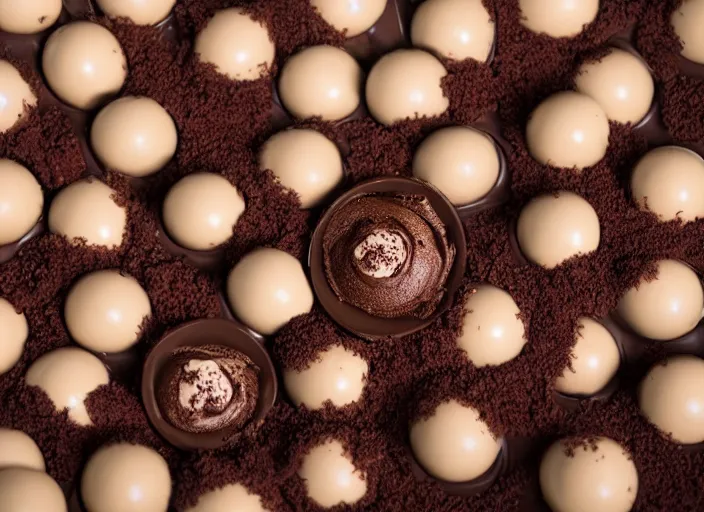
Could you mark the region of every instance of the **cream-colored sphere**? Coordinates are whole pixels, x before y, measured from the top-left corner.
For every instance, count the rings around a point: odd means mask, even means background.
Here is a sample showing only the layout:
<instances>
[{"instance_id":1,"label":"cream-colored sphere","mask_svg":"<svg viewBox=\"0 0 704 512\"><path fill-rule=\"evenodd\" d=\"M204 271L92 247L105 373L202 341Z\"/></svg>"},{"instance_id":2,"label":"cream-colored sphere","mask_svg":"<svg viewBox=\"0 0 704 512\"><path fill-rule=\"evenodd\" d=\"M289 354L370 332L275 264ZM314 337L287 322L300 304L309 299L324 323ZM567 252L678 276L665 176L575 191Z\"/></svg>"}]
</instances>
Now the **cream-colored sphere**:
<instances>
[{"instance_id":1,"label":"cream-colored sphere","mask_svg":"<svg viewBox=\"0 0 704 512\"><path fill-rule=\"evenodd\" d=\"M230 272L227 283L228 299L236 316L255 331L268 336L274 333L295 317L310 312L313 304L313 294L307 278L299 261L291 255L281 250L269 248L259 248L245 255Z\"/></svg>"},{"instance_id":2,"label":"cream-colored sphere","mask_svg":"<svg viewBox=\"0 0 704 512\"><path fill-rule=\"evenodd\" d=\"M165 228L178 244L189 249L201 251L213 249L231 238L236 224L245 210L245 202L238 189L222 176L210 173L195 173L182 178L169 191L165 199L162 212Z\"/></svg>"},{"instance_id":3,"label":"cream-colored sphere","mask_svg":"<svg viewBox=\"0 0 704 512\"><path fill-rule=\"evenodd\" d=\"M631 179L631 191L634 199L640 208L654 213L663 221L680 219L686 222L704 217L704 159L690 149L674 146L665 146L651 150L636 164Z\"/></svg>"},{"instance_id":4,"label":"cream-colored sphere","mask_svg":"<svg viewBox=\"0 0 704 512\"><path fill-rule=\"evenodd\" d=\"M414 14L411 26L411 39L414 46L429 50L441 57L457 60L473 59L483 63L487 60L493 47L495 35L495 25L481 0L426 0L419 5Z\"/></svg>"},{"instance_id":5,"label":"cream-colored sphere","mask_svg":"<svg viewBox=\"0 0 704 512\"><path fill-rule=\"evenodd\" d=\"M67 512L67 506L62 489L53 479L44 472L25 468L8 468L0 471L0 494L1 500L0 509L4 512Z\"/></svg>"},{"instance_id":6,"label":"cream-colored sphere","mask_svg":"<svg viewBox=\"0 0 704 512\"><path fill-rule=\"evenodd\" d=\"M539 163L561 168L575 168L579 170L595 165L605 157L608 145L610 129L607 115L599 104L589 96L577 92L567 91L554 94L542 102L532 113L528 121L526 131L526 142L531 156Z\"/></svg>"},{"instance_id":7,"label":"cream-colored sphere","mask_svg":"<svg viewBox=\"0 0 704 512\"><path fill-rule=\"evenodd\" d=\"M437 188L455 205L465 205L479 200L492 190L496 183L500 170L500 162L497 147L491 138L483 132L469 127L453 126L435 131L420 144L414 155L412 166L414 176L428 182Z\"/></svg>"},{"instance_id":8,"label":"cream-colored sphere","mask_svg":"<svg viewBox=\"0 0 704 512\"><path fill-rule=\"evenodd\" d=\"M534 198L524 207L519 216L517 226L517 237L519 245L525 257L534 263L547 268L554 268L572 257L589 254L598 248L600 240L600 226L598 217L594 209L585 199L571 192L561 191L555 194L547 194Z\"/></svg>"},{"instance_id":9,"label":"cream-colored sphere","mask_svg":"<svg viewBox=\"0 0 704 512\"><path fill-rule=\"evenodd\" d=\"M275 47L266 26L250 17L245 11L239 8L229 8L217 12L210 20L203 30L197 36L194 50L201 62L213 64L218 71L233 80L255 80L262 77L273 65L275 54Z\"/></svg>"},{"instance_id":10,"label":"cream-colored sphere","mask_svg":"<svg viewBox=\"0 0 704 512\"><path fill-rule=\"evenodd\" d=\"M704 442L704 360L691 355L680 355L671 357L653 367L642 381L639 391L639 403L641 410L648 420L675 442L685 444L692 444Z\"/></svg>"},{"instance_id":11,"label":"cream-colored sphere","mask_svg":"<svg viewBox=\"0 0 704 512\"><path fill-rule=\"evenodd\" d=\"M310 0L310 4L315 8L322 18L337 30L345 33L346 37L350 38L361 34L372 28L379 19L386 8L387 0L357 0L351 1L329 0Z\"/></svg>"},{"instance_id":12,"label":"cream-colored sphere","mask_svg":"<svg viewBox=\"0 0 704 512\"><path fill-rule=\"evenodd\" d=\"M328 400L334 407L343 407L359 401L365 388L369 367L365 359L341 345L335 345L319 353L317 357L306 369L301 371L291 370L284 371L284 382L288 395L296 405L303 405L310 409L321 409Z\"/></svg>"},{"instance_id":13,"label":"cream-colored sphere","mask_svg":"<svg viewBox=\"0 0 704 512\"><path fill-rule=\"evenodd\" d=\"M320 133L311 129L293 129L280 132L269 138L262 148L259 157L259 169L270 169L282 184L296 192L300 199L302 208L306 209L316 206L323 200L340 184L344 177L342 159L336 144Z\"/></svg>"},{"instance_id":14,"label":"cream-colored sphere","mask_svg":"<svg viewBox=\"0 0 704 512\"><path fill-rule=\"evenodd\" d=\"M520 311L510 294L499 288L488 284L484 284L477 287L475 291L469 295L465 304L462 333L457 340L457 344L466 354L469 360L476 366L499 365L509 361L518 356L526 343L524 322L519 318Z\"/></svg>"},{"instance_id":15,"label":"cream-colored sphere","mask_svg":"<svg viewBox=\"0 0 704 512\"><path fill-rule=\"evenodd\" d=\"M29 332L27 321L24 313L17 313L13 305L5 299L0 297L0 375L10 371L20 359L24 351L25 345Z\"/></svg>"},{"instance_id":16,"label":"cream-colored sphere","mask_svg":"<svg viewBox=\"0 0 704 512\"><path fill-rule=\"evenodd\" d=\"M153 99L142 97L127 96L114 101L103 108L96 117L91 128L91 143L97 157L106 167L132 177L144 177L155 173L162 169L175 155L178 142L178 133L174 121L166 110Z\"/></svg>"},{"instance_id":17,"label":"cream-colored sphere","mask_svg":"<svg viewBox=\"0 0 704 512\"><path fill-rule=\"evenodd\" d=\"M127 219L127 213L125 208L117 204L114 199L116 192L104 183L94 178L88 178L76 182L63 189L53 200L49 212L49 228L52 232L63 236L74 242L83 239L89 245L103 246L112 249L119 247L122 243L126 229Z\"/></svg>"},{"instance_id":18,"label":"cream-colored sphere","mask_svg":"<svg viewBox=\"0 0 704 512\"><path fill-rule=\"evenodd\" d=\"M74 284L67 296L64 311L65 319L69 332L76 343L90 350L98 352L115 353L127 350L138 341L142 324L151 314L151 305L146 292L133 277L121 274L118 270L104 270L87 274Z\"/></svg>"},{"instance_id":19,"label":"cream-colored sphere","mask_svg":"<svg viewBox=\"0 0 704 512\"><path fill-rule=\"evenodd\" d=\"M367 105L372 116L381 124L388 125L410 118L439 116L449 108L449 100L444 94L441 83L447 72L442 63L435 57L426 51L414 49L395 50L385 55L374 65L369 74L366 85L366 93Z\"/></svg>"},{"instance_id":20,"label":"cream-colored sphere","mask_svg":"<svg viewBox=\"0 0 704 512\"><path fill-rule=\"evenodd\" d=\"M4 31L17 34L34 34L45 30L53 25L58 19L62 9L62 0L0 0L0 31Z\"/></svg>"},{"instance_id":21,"label":"cream-colored sphere","mask_svg":"<svg viewBox=\"0 0 704 512\"><path fill-rule=\"evenodd\" d=\"M700 64L704 64L704 32L701 27L704 26L704 0L683 0L679 7L673 13L671 19L672 26L683 45L682 55L686 58L692 61Z\"/></svg>"},{"instance_id":22,"label":"cream-colored sphere","mask_svg":"<svg viewBox=\"0 0 704 512\"><path fill-rule=\"evenodd\" d=\"M187 509L185 512L270 512L262 504L261 496L250 492L243 484L236 483L227 485L221 488L211 491L200 496L196 505Z\"/></svg>"},{"instance_id":23,"label":"cream-colored sphere","mask_svg":"<svg viewBox=\"0 0 704 512\"><path fill-rule=\"evenodd\" d=\"M599 0L519 0L519 6L521 13L521 23L532 32L545 34L554 38L567 37L573 37L581 33L586 25L594 21L598 13L599 7Z\"/></svg>"},{"instance_id":24,"label":"cream-colored sphere","mask_svg":"<svg viewBox=\"0 0 704 512\"><path fill-rule=\"evenodd\" d=\"M415 458L428 473L436 478L450 482L464 482L473 480L485 473L494 463L501 449L501 441L495 438L486 424L480 417L480 411L452 400L440 404L430 418L423 419L413 424L410 430L410 442Z\"/></svg>"},{"instance_id":25,"label":"cream-colored sphere","mask_svg":"<svg viewBox=\"0 0 704 512\"><path fill-rule=\"evenodd\" d=\"M172 482L168 466L164 458L155 451L145 446L123 443L100 448L87 462L81 477L81 496L88 512L167 512L172 488Z\"/></svg>"},{"instance_id":26,"label":"cream-colored sphere","mask_svg":"<svg viewBox=\"0 0 704 512\"><path fill-rule=\"evenodd\" d=\"M665 341L680 337L694 329L701 319L704 308L704 293L698 276L688 265L676 260L662 260L657 263L657 278L649 282L644 280L624 294L618 305L618 313L635 332L647 338Z\"/></svg>"},{"instance_id":27,"label":"cream-colored sphere","mask_svg":"<svg viewBox=\"0 0 704 512\"><path fill-rule=\"evenodd\" d=\"M115 36L107 28L92 22L78 21L60 27L49 38L43 50L42 64L44 75L53 92L68 105L84 110L93 109L111 97L115 96L122 88L127 76L127 64L124 52Z\"/></svg>"},{"instance_id":28,"label":"cream-colored sphere","mask_svg":"<svg viewBox=\"0 0 704 512\"><path fill-rule=\"evenodd\" d=\"M22 77L17 69L6 60L0 60L0 133L6 132L15 126L24 115L26 107L34 107L37 103L37 98L26 81Z\"/></svg>"},{"instance_id":29,"label":"cream-colored sphere","mask_svg":"<svg viewBox=\"0 0 704 512\"><path fill-rule=\"evenodd\" d=\"M359 107L362 82L362 70L353 57L341 49L330 46L314 46L305 49L292 56L285 62L280 75L278 86L279 96L285 108L295 117L301 119L320 117L325 121L337 121L350 115Z\"/></svg>"},{"instance_id":30,"label":"cream-colored sphere","mask_svg":"<svg viewBox=\"0 0 704 512\"><path fill-rule=\"evenodd\" d=\"M93 425L84 403L87 396L101 386L109 383L109 374L102 362L94 355L82 349L73 347L67 347L54 350L43 355L32 364L28 370L25 378L27 385L39 387L46 393L53 403L58 412L68 408L69 418L79 425L86 426Z\"/></svg>"},{"instance_id":31,"label":"cream-colored sphere","mask_svg":"<svg viewBox=\"0 0 704 512\"><path fill-rule=\"evenodd\" d=\"M582 65L575 80L576 90L593 98L602 108L610 120L622 123L630 123L635 124L642 120L650 109L653 102L655 89L653 79L647 66L641 59L631 53L624 50L614 48L598 62L589 62Z\"/></svg>"},{"instance_id":32,"label":"cream-colored sphere","mask_svg":"<svg viewBox=\"0 0 704 512\"><path fill-rule=\"evenodd\" d=\"M322 508L329 508L339 505L353 505L362 499L367 491L366 475L356 467L341 442L334 439L330 439L312 448L303 458L302 464L298 472L299 477L304 481L308 497Z\"/></svg>"},{"instance_id":33,"label":"cream-colored sphere","mask_svg":"<svg viewBox=\"0 0 704 512\"><path fill-rule=\"evenodd\" d=\"M44 203L44 198L42 188L36 179L28 169L12 160L0 159L0 246L17 242L35 226L41 217Z\"/></svg>"},{"instance_id":34,"label":"cream-colored sphere","mask_svg":"<svg viewBox=\"0 0 704 512\"><path fill-rule=\"evenodd\" d=\"M153 25L158 23L165 19L170 13L176 3L176 0L97 0L97 4L104 13L111 17L118 17L127 18L137 25Z\"/></svg>"},{"instance_id":35,"label":"cream-colored sphere","mask_svg":"<svg viewBox=\"0 0 704 512\"><path fill-rule=\"evenodd\" d=\"M596 511L603 512L630 512L638 492L639 480L635 464L622 446L609 438L601 437L593 441L596 451L590 442L585 446L572 447L573 456L566 454L570 446L563 440L555 442L544 455L540 467L540 484L544 499L553 511L570 512Z\"/></svg>"},{"instance_id":36,"label":"cream-colored sphere","mask_svg":"<svg viewBox=\"0 0 704 512\"><path fill-rule=\"evenodd\" d=\"M19 430L0 428L0 470L11 468L22 468L31 469L39 471L45 471L45 463L43 455L41 451L33 439L25 433Z\"/></svg>"},{"instance_id":37,"label":"cream-colored sphere","mask_svg":"<svg viewBox=\"0 0 704 512\"><path fill-rule=\"evenodd\" d=\"M620 354L614 338L602 324L590 318L583 317L579 319L575 344L571 352L571 369L567 367L555 382L555 390L568 395L592 395L602 390L617 373L620 363Z\"/></svg>"}]
</instances>

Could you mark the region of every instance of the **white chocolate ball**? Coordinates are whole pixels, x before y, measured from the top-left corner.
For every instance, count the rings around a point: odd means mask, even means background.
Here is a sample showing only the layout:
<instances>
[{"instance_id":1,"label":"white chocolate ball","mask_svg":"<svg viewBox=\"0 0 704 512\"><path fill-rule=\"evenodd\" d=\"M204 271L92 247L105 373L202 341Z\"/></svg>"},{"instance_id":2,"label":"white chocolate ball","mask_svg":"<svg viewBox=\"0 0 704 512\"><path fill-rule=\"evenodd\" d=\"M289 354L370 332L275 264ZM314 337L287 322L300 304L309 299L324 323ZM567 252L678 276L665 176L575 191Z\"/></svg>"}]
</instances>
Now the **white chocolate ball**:
<instances>
[{"instance_id":1,"label":"white chocolate ball","mask_svg":"<svg viewBox=\"0 0 704 512\"><path fill-rule=\"evenodd\" d=\"M704 25L704 0L683 0L679 7L672 13L671 22L676 34L680 39L683 45L682 55L686 58L692 61L700 64L704 64L704 31L701 30Z\"/></svg>"},{"instance_id":2,"label":"white chocolate ball","mask_svg":"<svg viewBox=\"0 0 704 512\"><path fill-rule=\"evenodd\" d=\"M180 245L189 249L202 251L212 249L224 243L232 237L234 227L245 210L245 202L238 189L222 176L210 173L195 173L182 178L169 191L164 201L162 214L165 227L169 234Z\"/></svg>"},{"instance_id":3,"label":"white chocolate ball","mask_svg":"<svg viewBox=\"0 0 704 512\"><path fill-rule=\"evenodd\" d=\"M364 473L357 469L341 443L335 439L331 439L311 449L304 457L298 474L304 481L308 497L323 508L330 508L340 504L353 505L362 499L368 491Z\"/></svg>"},{"instance_id":4,"label":"white chocolate ball","mask_svg":"<svg viewBox=\"0 0 704 512\"><path fill-rule=\"evenodd\" d=\"M704 294L701 283L696 273L688 265L676 260L660 260L657 265L658 274L656 279L651 281L641 281L637 286L632 288L621 298L617 309L619 314L634 331L642 336L657 340L670 340L680 337L694 329L701 319L704 308Z\"/></svg>"},{"instance_id":5,"label":"white chocolate ball","mask_svg":"<svg viewBox=\"0 0 704 512\"><path fill-rule=\"evenodd\" d=\"M42 214L44 199L42 188L36 179L28 169L12 160L0 159L0 246L16 242L26 235L38 222Z\"/></svg>"},{"instance_id":6,"label":"white chocolate ball","mask_svg":"<svg viewBox=\"0 0 704 512\"><path fill-rule=\"evenodd\" d=\"M84 350L73 347L67 347L54 350L45 354L35 361L28 370L25 378L27 385L40 387L49 397L58 412L68 408L69 418L81 426L93 425L84 403L87 396L101 386L109 383L109 374L102 362L92 354Z\"/></svg>"},{"instance_id":7,"label":"white chocolate ball","mask_svg":"<svg viewBox=\"0 0 704 512\"><path fill-rule=\"evenodd\" d=\"M37 103L37 99L29 85L22 77L17 69L6 60L0 60L0 133L6 132L15 126L24 115L26 107L34 107Z\"/></svg>"},{"instance_id":8,"label":"white chocolate ball","mask_svg":"<svg viewBox=\"0 0 704 512\"><path fill-rule=\"evenodd\" d=\"M0 428L0 470L11 468L22 468L31 469L39 471L45 471L45 463L43 455L41 451L33 439L25 433L19 430Z\"/></svg>"},{"instance_id":9,"label":"white chocolate ball","mask_svg":"<svg viewBox=\"0 0 704 512\"><path fill-rule=\"evenodd\" d=\"M270 512L262 504L260 496L252 493L242 484L237 483L235 484L229 484L221 488L211 491L200 496L196 505L187 509L186 512L232 512L234 505L236 512Z\"/></svg>"},{"instance_id":10,"label":"white chocolate ball","mask_svg":"<svg viewBox=\"0 0 704 512\"><path fill-rule=\"evenodd\" d=\"M234 80L255 80L261 78L273 65L275 54L275 47L267 29L262 23L251 18L246 12L239 8L229 8L217 12L202 31L197 36L194 50L201 62L213 64L219 72Z\"/></svg>"},{"instance_id":11,"label":"white chocolate ball","mask_svg":"<svg viewBox=\"0 0 704 512\"><path fill-rule=\"evenodd\" d=\"M555 38L566 37L573 37L581 33L586 25L594 21L598 13L599 7L599 0L519 0L519 7L521 11L521 23L530 30L536 33L542 33Z\"/></svg>"},{"instance_id":12,"label":"white chocolate ball","mask_svg":"<svg viewBox=\"0 0 704 512\"><path fill-rule=\"evenodd\" d=\"M111 17L118 17L127 18L137 25L153 25L158 23L165 19L170 13L176 3L176 0L97 0L98 5L105 14Z\"/></svg>"},{"instance_id":13,"label":"white chocolate ball","mask_svg":"<svg viewBox=\"0 0 704 512\"><path fill-rule=\"evenodd\" d=\"M91 128L91 143L97 157L106 167L132 177L144 177L155 173L162 169L175 155L178 142L177 128L173 120L166 110L154 100L144 97L127 96L114 101L103 108L96 117Z\"/></svg>"},{"instance_id":14,"label":"white chocolate ball","mask_svg":"<svg viewBox=\"0 0 704 512\"><path fill-rule=\"evenodd\" d=\"M297 193L301 201L302 208L307 209L318 205L333 190L340 184L344 177L342 158L336 145L321 133L310 129L292 129L277 133L267 140L260 152L259 163L260 170L270 169L283 185Z\"/></svg>"},{"instance_id":15,"label":"white chocolate ball","mask_svg":"<svg viewBox=\"0 0 704 512\"><path fill-rule=\"evenodd\" d=\"M46 79L53 92L66 103L74 107L85 110L92 109L118 93L123 86L127 75L127 64L125 55L117 39L109 30L93 22L77 21L58 28L49 38L44 48L42 60L43 71Z\"/></svg>"},{"instance_id":16,"label":"white chocolate ball","mask_svg":"<svg viewBox=\"0 0 704 512\"><path fill-rule=\"evenodd\" d=\"M387 0L357 0L351 1L329 0L310 0L311 5L315 8L322 18L340 32L346 31L345 34L347 38L354 37L363 33L370 29L378 21L385 9L387 4Z\"/></svg>"},{"instance_id":17,"label":"white chocolate ball","mask_svg":"<svg viewBox=\"0 0 704 512\"><path fill-rule=\"evenodd\" d=\"M11 468L0 471L0 495L2 499L2 512L67 512L67 505L62 490L56 482L44 472L25 468Z\"/></svg>"},{"instance_id":18,"label":"white chocolate ball","mask_svg":"<svg viewBox=\"0 0 704 512\"><path fill-rule=\"evenodd\" d=\"M575 168L579 170L595 165L605 156L608 147L610 130L607 115L599 104L589 96L577 92L567 91L554 94L542 102L532 113L528 121L526 131L526 142L531 156L541 164L562 168Z\"/></svg>"},{"instance_id":19,"label":"white chocolate ball","mask_svg":"<svg viewBox=\"0 0 704 512\"><path fill-rule=\"evenodd\" d=\"M104 270L87 274L74 284L68 294L64 309L66 325L73 339L80 345L90 350L98 352L115 353L127 350L139 340L140 330L145 319L151 316L151 305L146 292L134 278L124 275L115 270Z\"/></svg>"},{"instance_id":20,"label":"white chocolate ball","mask_svg":"<svg viewBox=\"0 0 704 512\"><path fill-rule=\"evenodd\" d=\"M62 9L62 0L0 0L0 31L4 31L17 34L34 34L45 30L53 25L58 19Z\"/></svg>"},{"instance_id":21,"label":"white chocolate ball","mask_svg":"<svg viewBox=\"0 0 704 512\"><path fill-rule=\"evenodd\" d=\"M127 220L127 213L124 207L117 205L114 199L115 191L99 180L92 178L88 178L74 183L60 191L52 202L49 212L49 228L52 232L63 236L74 242L78 239L84 239L88 245L95 245L102 246L112 249L119 247L122 243L126 228Z\"/></svg>"},{"instance_id":22,"label":"white chocolate ball","mask_svg":"<svg viewBox=\"0 0 704 512\"><path fill-rule=\"evenodd\" d=\"M27 321L24 313L17 313L13 305L4 298L0 298L0 375L10 371L20 359L24 351L25 345L29 332Z\"/></svg>"}]
</instances>

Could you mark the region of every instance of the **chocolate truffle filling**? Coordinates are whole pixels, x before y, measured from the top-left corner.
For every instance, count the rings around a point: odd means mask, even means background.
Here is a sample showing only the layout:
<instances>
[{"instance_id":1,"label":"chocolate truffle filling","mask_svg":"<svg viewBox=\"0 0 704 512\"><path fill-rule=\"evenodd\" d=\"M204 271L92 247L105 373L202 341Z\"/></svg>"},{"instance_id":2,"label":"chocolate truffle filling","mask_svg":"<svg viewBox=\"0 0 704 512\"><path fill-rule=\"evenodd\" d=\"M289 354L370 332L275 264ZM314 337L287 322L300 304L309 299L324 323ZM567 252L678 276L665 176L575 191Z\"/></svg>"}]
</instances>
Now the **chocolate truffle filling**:
<instances>
[{"instance_id":1,"label":"chocolate truffle filling","mask_svg":"<svg viewBox=\"0 0 704 512\"><path fill-rule=\"evenodd\" d=\"M446 291L444 286L455 257L455 246L448 241L446 228L426 197L421 195L402 195L372 194L362 196L342 206L332 217L323 238L325 272L330 285L338 298L375 316L385 318L408 316L424 319L433 314Z\"/></svg>"},{"instance_id":2,"label":"chocolate truffle filling","mask_svg":"<svg viewBox=\"0 0 704 512\"><path fill-rule=\"evenodd\" d=\"M175 351L166 365L157 384L157 399L162 413L173 426L187 432L196 433L207 433L227 429L237 430L243 427L252 417L258 398L258 378L259 368L244 354L228 347L213 345L205 345L198 347L183 347Z\"/></svg>"}]
</instances>

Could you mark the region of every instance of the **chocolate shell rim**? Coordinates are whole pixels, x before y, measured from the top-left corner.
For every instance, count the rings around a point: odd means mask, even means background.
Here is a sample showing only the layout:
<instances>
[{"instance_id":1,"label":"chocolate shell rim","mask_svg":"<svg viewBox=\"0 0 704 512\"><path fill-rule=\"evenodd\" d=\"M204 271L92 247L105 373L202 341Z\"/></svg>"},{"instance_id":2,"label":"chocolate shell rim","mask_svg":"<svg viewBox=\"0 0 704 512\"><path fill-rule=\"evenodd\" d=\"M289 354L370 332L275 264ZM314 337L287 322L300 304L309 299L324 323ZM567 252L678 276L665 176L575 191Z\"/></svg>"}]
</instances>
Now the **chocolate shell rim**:
<instances>
[{"instance_id":1,"label":"chocolate shell rim","mask_svg":"<svg viewBox=\"0 0 704 512\"><path fill-rule=\"evenodd\" d=\"M234 321L222 318L196 320L182 325L164 335L147 356L142 373L142 401L151 424L158 433L172 445L184 450L215 449L225 446L237 430L227 428L214 432L197 434L183 431L171 425L162 415L156 397L156 382L164 365L175 349L182 347L195 347L207 345L223 345L239 351L248 356L259 368L259 395L256 408L253 416L244 428L261 423L276 401L278 390L278 379L274 365L266 349L244 328Z\"/></svg>"},{"instance_id":2,"label":"chocolate shell rim","mask_svg":"<svg viewBox=\"0 0 704 512\"><path fill-rule=\"evenodd\" d=\"M313 287L316 297L333 320L347 330L366 339L372 340L388 337L402 337L413 333L429 325L449 308L462 282L466 265L467 252L464 226L455 208L444 195L431 185L418 179L393 176L386 176L372 179L361 183L346 192L335 201L322 216L313 234L308 256L308 263ZM447 229L448 241L454 244L456 252L454 260L445 284L445 292L442 300L432 315L425 319L419 319L410 317L392 318L384 318L376 317L338 299L328 282L325 270L323 244L324 235L333 214L340 208L359 196L373 193L417 194L426 196L435 211Z\"/></svg>"}]
</instances>

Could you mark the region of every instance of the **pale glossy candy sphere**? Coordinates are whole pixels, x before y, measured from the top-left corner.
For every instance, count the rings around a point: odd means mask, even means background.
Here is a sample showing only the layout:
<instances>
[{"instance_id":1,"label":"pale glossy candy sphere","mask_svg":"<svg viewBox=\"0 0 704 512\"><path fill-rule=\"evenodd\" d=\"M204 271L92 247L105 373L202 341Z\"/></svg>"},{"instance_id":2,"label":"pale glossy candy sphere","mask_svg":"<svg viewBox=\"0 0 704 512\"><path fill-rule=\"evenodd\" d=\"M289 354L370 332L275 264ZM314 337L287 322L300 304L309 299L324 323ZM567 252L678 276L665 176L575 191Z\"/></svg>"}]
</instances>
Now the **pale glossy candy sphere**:
<instances>
[{"instance_id":1,"label":"pale glossy candy sphere","mask_svg":"<svg viewBox=\"0 0 704 512\"><path fill-rule=\"evenodd\" d=\"M2 500L0 507L3 512L67 512L67 505L62 490L56 482L44 472L26 468L10 468L0 471L0 496Z\"/></svg>"},{"instance_id":2,"label":"pale glossy candy sphere","mask_svg":"<svg viewBox=\"0 0 704 512\"><path fill-rule=\"evenodd\" d=\"M176 3L176 0L97 0L98 5L103 12L111 17L120 17L127 18L137 25L151 25L159 23L168 16Z\"/></svg>"},{"instance_id":3,"label":"pale glossy candy sphere","mask_svg":"<svg viewBox=\"0 0 704 512\"><path fill-rule=\"evenodd\" d=\"M19 34L32 34L40 32L50 27L57 21L62 9L62 0L0 0L0 31L4 31Z\"/></svg>"},{"instance_id":4,"label":"pale glossy candy sphere","mask_svg":"<svg viewBox=\"0 0 704 512\"><path fill-rule=\"evenodd\" d=\"M519 7L521 11L521 23L530 30L537 33L542 33L555 38L564 37L573 37L581 33L586 25L595 20L599 9L599 0L519 0Z\"/></svg>"},{"instance_id":5,"label":"pale glossy candy sphere","mask_svg":"<svg viewBox=\"0 0 704 512\"><path fill-rule=\"evenodd\" d=\"M263 507L261 498L259 495L251 493L244 485L237 483L235 484L229 484L221 488L211 491L200 496L196 505L186 510L186 512L232 512L235 505L235 512L270 512Z\"/></svg>"},{"instance_id":6,"label":"pale glossy candy sphere","mask_svg":"<svg viewBox=\"0 0 704 512\"><path fill-rule=\"evenodd\" d=\"M26 316L22 313L17 313L12 304L5 299L0 297L0 375L4 374L12 369L22 356L29 331Z\"/></svg>"},{"instance_id":7,"label":"pale glossy candy sphere","mask_svg":"<svg viewBox=\"0 0 704 512\"><path fill-rule=\"evenodd\" d=\"M4 428L0 428L0 470L16 467L45 471L45 462L42 452L32 438L22 431Z\"/></svg>"},{"instance_id":8,"label":"pale glossy candy sphere","mask_svg":"<svg viewBox=\"0 0 704 512\"><path fill-rule=\"evenodd\" d=\"M345 31L346 37L350 38L361 34L367 31L378 21L387 5L387 0L310 0L311 5L315 8L323 19L339 31Z\"/></svg>"},{"instance_id":9,"label":"pale glossy candy sphere","mask_svg":"<svg viewBox=\"0 0 704 512\"><path fill-rule=\"evenodd\" d=\"M678 9L674 11L671 18L671 22L676 34L680 39L683 45L682 55L686 58L692 61L700 64L704 64L704 30L701 29L704 25L704 0L683 0Z\"/></svg>"},{"instance_id":10,"label":"pale glossy candy sphere","mask_svg":"<svg viewBox=\"0 0 704 512\"><path fill-rule=\"evenodd\" d=\"M34 107L37 103L37 98L30 88L29 84L24 80L17 69L6 60L0 60L0 133L6 132L15 126L24 115L26 107Z\"/></svg>"},{"instance_id":11,"label":"pale glossy candy sphere","mask_svg":"<svg viewBox=\"0 0 704 512\"><path fill-rule=\"evenodd\" d=\"M38 222L42 214L44 199L42 188L36 179L28 169L12 160L0 159L0 246L16 242L26 235Z\"/></svg>"}]
</instances>

